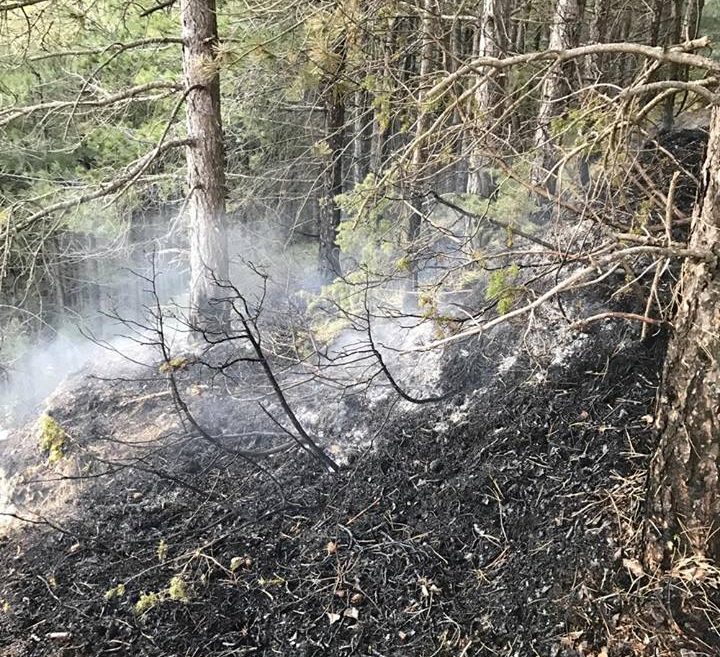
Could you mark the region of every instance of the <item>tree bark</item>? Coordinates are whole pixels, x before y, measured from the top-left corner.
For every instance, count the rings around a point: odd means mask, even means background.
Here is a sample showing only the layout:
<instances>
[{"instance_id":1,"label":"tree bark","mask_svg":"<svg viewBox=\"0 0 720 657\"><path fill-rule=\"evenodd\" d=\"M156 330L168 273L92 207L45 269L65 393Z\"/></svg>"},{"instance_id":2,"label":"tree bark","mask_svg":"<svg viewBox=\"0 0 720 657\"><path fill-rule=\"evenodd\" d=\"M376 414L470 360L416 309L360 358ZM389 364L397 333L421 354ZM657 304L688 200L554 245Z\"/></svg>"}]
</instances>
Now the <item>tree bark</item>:
<instances>
[{"instance_id":1,"label":"tree bark","mask_svg":"<svg viewBox=\"0 0 720 657\"><path fill-rule=\"evenodd\" d=\"M537 186L543 186L553 195L556 190L556 179L554 168L557 160L551 132L551 122L559 112L558 104L567 86L564 67L559 63L554 63L543 80L535 139L534 138L536 153L530 181ZM578 0L557 0L548 49L552 51L567 50L575 45L580 10Z\"/></svg>"},{"instance_id":2,"label":"tree bark","mask_svg":"<svg viewBox=\"0 0 720 657\"><path fill-rule=\"evenodd\" d=\"M608 16L610 8L610 0L595 0L593 7L593 11L589 26L588 35L589 43L602 43L606 41ZM585 83L589 85L594 83L601 79L603 75L603 55L599 53L588 56L585 61L584 73Z\"/></svg>"},{"instance_id":3,"label":"tree bark","mask_svg":"<svg viewBox=\"0 0 720 657\"><path fill-rule=\"evenodd\" d=\"M497 85L492 75L492 68L480 70L478 78L478 87L475 93L474 105L476 144L470 156L467 192L489 198L495 186L491 173L488 169L488 160L483 154L491 145L492 136L491 132L494 116L494 109L499 99ZM497 57L500 53L499 39L496 24L496 0L483 0L480 19L478 23L477 57Z\"/></svg>"},{"instance_id":4,"label":"tree bark","mask_svg":"<svg viewBox=\"0 0 720 657\"><path fill-rule=\"evenodd\" d=\"M219 74L215 62L215 50L218 40L215 0L181 0L184 81L187 95L186 112L188 135L192 141L186 150L187 163L188 207L190 219L190 318L192 326L199 331L224 330L228 315L225 305L216 301L224 295L218 283L228 279L228 254L225 206L226 187L225 182L223 136L220 106Z\"/></svg>"},{"instance_id":5,"label":"tree bark","mask_svg":"<svg viewBox=\"0 0 720 657\"><path fill-rule=\"evenodd\" d=\"M341 221L341 210L334 198L343 192L343 168L342 164L344 145L345 103L340 93L333 84L326 93L325 107L326 127L326 142L329 150L328 161L324 176L324 191L320 206L319 247L319 267L321 279L327 284L341 274L340 251L336 242L338 228Z\"/></svg>"},{"instance_id":6,"label":"tree bark","mask_svg":"<svg viewBox=\"0 0 720 657\"><path fill-rule=\"evenodd\" d=\"M415 134L416 144L413 152L412 165L412 174L415 178L415 184L424 176L424 169L427 159L427 151L425 143L425 134L430 124L430 119L425 102L428 86L428 79L431 72L434 52L433 41L433 18L434 0L423 0L423 11L421 25L422 41L419 70L419 84L417 96L418 104L418 115ZM417 289L418 283L418 276L417 243L420 233L424 212L424 195L415 189L410 201L411 211L408 221L407 235L409 252L409 264L412 289Z\"/></svg>"},{"instance_id":7,"label":"tree bark","mask_svg":"<svg viewBox=\"0 0 720 657\"><path fill-rule=\"evenodd\" d=\"M648 567L670 566L673 556L688 553L720 562L720 487L718 479L720 460L720 270L717 263L685 261L680 280L680 299L665 364L659 407L658 427L661 431L659 446L650 467L647 528L645 534L645 560ZM720 257L720 108L714 107L704 173L704 200L694 213L689 248L712 250Z\"/></svg>"},{"instance_id":8,"label":"tree bark","mask_svg":"<svg viewBox=\"0 0 720 657\"><path fill-rule=\"evenodd\" d=\"M353 180L354 184L360 184L365 180L370 171L370 145L372 133L372 123L368 92L363 89L355 91L354 98L355 106L353 124Z\"/></svg>"},{"instance_id":9,"label":"tree bark","mask_svg":"<svg viewBox=\"0 0 720 657\"><path fill-rule=\"evenodd\" d=\"M393 56L396 44L398 28L400 21L392 17L388 17L385 22L385 37L383 43L383 62L378 93L385 97L381 99L375 98L373 117L369 167L371 172L377 176L385 163L385 153L391 119L393 88L392 83L393 77Z\"/></svg>"}]
</instances>

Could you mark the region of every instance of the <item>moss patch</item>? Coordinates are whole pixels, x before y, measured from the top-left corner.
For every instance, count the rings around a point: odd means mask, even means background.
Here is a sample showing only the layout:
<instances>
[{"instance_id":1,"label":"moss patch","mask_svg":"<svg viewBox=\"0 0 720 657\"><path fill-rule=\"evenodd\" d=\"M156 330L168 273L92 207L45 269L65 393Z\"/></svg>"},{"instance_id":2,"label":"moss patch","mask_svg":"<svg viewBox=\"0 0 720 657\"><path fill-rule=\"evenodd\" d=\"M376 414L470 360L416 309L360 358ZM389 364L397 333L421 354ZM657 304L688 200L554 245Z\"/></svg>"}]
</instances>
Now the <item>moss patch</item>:
<instances>
[{"instance_id":1,"label":"moss patch","mask_svg":"<svg viewBox=\"0 0 720 657\"><path fill-rule=\"evenodd\" d=\"M39 445L42 450L48 454L48 463L54 463L63 458L69 437L65 431L57 422L54 418L45 413L39 420L38 434L39 432Z\"/></svg>"}]
</instances>

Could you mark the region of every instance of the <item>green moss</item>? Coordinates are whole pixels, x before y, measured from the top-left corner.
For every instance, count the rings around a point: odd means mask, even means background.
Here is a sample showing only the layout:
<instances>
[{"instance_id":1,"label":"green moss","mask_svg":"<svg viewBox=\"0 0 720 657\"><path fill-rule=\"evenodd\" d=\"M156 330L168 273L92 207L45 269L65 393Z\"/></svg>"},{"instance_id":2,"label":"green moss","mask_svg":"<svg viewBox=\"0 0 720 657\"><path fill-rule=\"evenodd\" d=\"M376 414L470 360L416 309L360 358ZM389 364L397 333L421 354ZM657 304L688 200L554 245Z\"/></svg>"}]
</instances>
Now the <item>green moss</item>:
<instances>
[{"instance_id":1,"label":"green moss","mask_svg":"<svg viewBox=\"0 0 720 657\"><path fill-rule=\"evenodd\" d=\"M125 593L125 586L122 582L116 586L108 590L104 595L104 599L107 601L124 597Z\"/></svg>"},{"instance_id":2,"label":"green moss","mask_svg":"<svg viewBox=\"0 0 720 657\"><path fill-rule=\"evenodd\" d=\"M162 373L167 373L187 368L187 366L191 364L191 360L186 357L181 356L172 358L167 361L163 362L160 366L159 371Z\"/></svg>"},{"instance_id":3,"label":"green moss","mask_svg":"<svg viewBox=\"0 0 720 657\"><path fill-rule=\"evenodd\" d=\"M57 422L54 418L45 413L39 420L38 435L39 433L39 445L42 450L48 454L48 463L54 463L63 458L68 440L68 435Z\"/></svg>"},{"instance_id":4,"label":"green moss","mask_svg":"<svg viewBox=\"0 0 720 657\"><path fill-rule=\"evenodd\" d=\"M174 576L171 580L168 589L168 594L171 600L185 603L189 602L189 597L187 591L187 587L185 582L181 576Z\"/></svg>"},{"instance_id":5,"label":"green moss","mask_svg":"<svg viewBox=\"0 0 720 657\"><path fill-rule=\"evenodd\" d=\"M160 594L153 592L148 593L142 592L138 600L134 606L135 613L139 615L143 614L158 605L163 600Z\"/></svg>"}]
</instances>

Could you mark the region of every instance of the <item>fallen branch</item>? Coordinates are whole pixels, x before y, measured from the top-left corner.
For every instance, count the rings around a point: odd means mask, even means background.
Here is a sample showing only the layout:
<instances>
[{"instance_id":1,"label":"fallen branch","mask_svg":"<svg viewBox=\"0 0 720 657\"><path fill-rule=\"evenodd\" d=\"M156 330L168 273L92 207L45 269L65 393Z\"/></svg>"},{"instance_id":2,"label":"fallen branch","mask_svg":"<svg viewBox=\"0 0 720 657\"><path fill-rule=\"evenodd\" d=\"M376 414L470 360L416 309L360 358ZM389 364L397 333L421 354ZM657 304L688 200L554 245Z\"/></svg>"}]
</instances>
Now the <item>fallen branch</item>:
<instances>
[{"instance_id":1,"label":"fallen branch","mask_svg":"<svg viewBox=\"0 0 720 657\"><path fill-rule=\"evenodd\" d=\"M565 50L546 50L499 58L486 56L479 57L462 66L432 87L427 93L427 100L434 100L465 75L476 73L478 69L487 68L504 69L523 64L546 61L554 61L561 63L595 54L628 54L642 56L663 63L674 63L720 73L720 61L694 54L693 51L709 47L710 39L704 37L666 48L624 42L616 43L601 43L591 44Z\"/></svg>"},{"instance_id":2,"label":"fallen branch","mask_svg":"<svg viewBox=\"0 0 720 657\"><path fill-rule=\"evenodd\" d=\"M663 255L671 257L686 257L708 262L714 262L716 257L713 253L683 248L674 248L650 246L636 246L606 254L598 257L592 255L587 258L591 264L576 271L545 292L532 302L489 321L484 324L480 324L465 331L430 343L422 346L407 350L408 352L425 351L439 347L480 334L496 326L528 313L561 293L577 287L585 287L593 285L605 279L618 266L590 281L584 281L591 275L597 273L605 266L633 255L650 254Z\"/></svg>"},{"instance_id":3,"label":"fallen branch","mask_svg":"<svg viewBox=\"0 0 720 657\"><path fill-rule=\"evenodd\" d=\"M649 325L664 325L668 323L664 320L651 318L646 315L641 315L636 313L632 313L615 311L608 311L591 316L570 324L570 328L574 330L581 330L591 323L607 319L618 319L642 322Z\"/></svg>"}]
</instances>

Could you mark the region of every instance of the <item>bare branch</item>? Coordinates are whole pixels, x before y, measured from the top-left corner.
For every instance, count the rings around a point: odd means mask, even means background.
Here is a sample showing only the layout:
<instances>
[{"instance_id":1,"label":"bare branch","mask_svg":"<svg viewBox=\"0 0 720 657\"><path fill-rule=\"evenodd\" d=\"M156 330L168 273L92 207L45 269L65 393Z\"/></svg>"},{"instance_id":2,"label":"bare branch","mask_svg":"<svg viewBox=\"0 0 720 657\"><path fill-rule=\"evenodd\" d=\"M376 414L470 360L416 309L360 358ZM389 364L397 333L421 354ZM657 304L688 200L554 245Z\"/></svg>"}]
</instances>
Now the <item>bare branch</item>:
<instances>
[{"instance_id":1,"label":"bare branch","mask_svg":"<svg viewBox=\"0 0 720 657\"><path fill-rule=\"evenodd\" d=\"M119 53L134 49L155 45L172 45L177 44L182 45L183 41L178 37L153 37L125 43L119 42L100 47L56 52L44 53L28 57L26 61L41 61L53 58L73 57L94 55L112 52Z\"/></svg>"},{"instance_id":2,"label":"bare branch","mask_svg":"<svg viewBox=\"0 0 720 657\"><path fill-rule=\"evenodd\" d=\"M571 324L570 329L581 330L591 323L607 319L617 319L642 322L645 325L662 325L666 324L665 320L651 318L645 315L633 313L614 311L608 311L588 317Z\"/></svg>"},{"instance_id":3,"label":"bare branch","mask_svg":"<svg viewBox=\"0 0 720 657\"><path fill-rule=\"evenodd\" d=\"M175 82L161 81L156 81L126 89L103 99L76 101L54 101L18 108L10 108L0 111L0 116L5 115L0 121L0 126L6 125L16 119L41 111L53 111L69 107L79 106L88 107L106 107L125 100L134 98L146 92L163 89L177 91L181 90L182 86Z\"/></svg>"},{"instance_id":4,"label":"bare branch","mask_svg":"<svg viewBox=\"0 0 720 657\"><path fill-rule=\"evenodd\" d=\"M166 8L170 7L174 4L176 0L165 0L157 5L140 13L140 17L146 17L156 12Z\"/></svg>"},{"instance_id":5,"label":"bare branch","mask_svg":"<svg viewBox=\"0 0 720 657\"><path fill-rule=\"evenodd\" d=\"M716 258L711 252L699 252L693 249L656 247L652 246L637 246L623 249L597 257L587 256L591 264L577 270L551 288L547 290L533 301L483 324L479 324L460 333L408 350L409 352L429 350L480 334L494 327L526 314L562 293L581 286L593 285L607 277L607 273L601 275L588 283L586 279L593 274L597 274L604 266L612 264L629 256L644 254L654 254L678 257L685 257L714 262Z\"/></svg>"},{"instance_id":6,"label":"bare branch","mask_svg":"<svg viewBox=\"0 0 720 657\"><path fill-rule=\"evenodd\" d=\"M34 5L50 1L48 0L21 0L16 2L0 4L0 12L5 12L28 7Z\"/></svg>"},{"instance_id":7,"label":"bare branch","mask_svg":"<svg viewBox=\"0 0 720 657\"><path fill-rule=\"evenodd\" d=\"M595 54L632 54L642 56L663 63L674 63L720 73L720 61L695 54L691 51L707 48L710 44L708 37L704 37L668 48L647 46L633 43L599 43L582 46L561 51L547 50L506 57L478 57L445 77L428 91L427 99L435 99L464 76L484 67L503 69L527 63L547 61L565 62Z\"/></svg>"}]
</instances>

